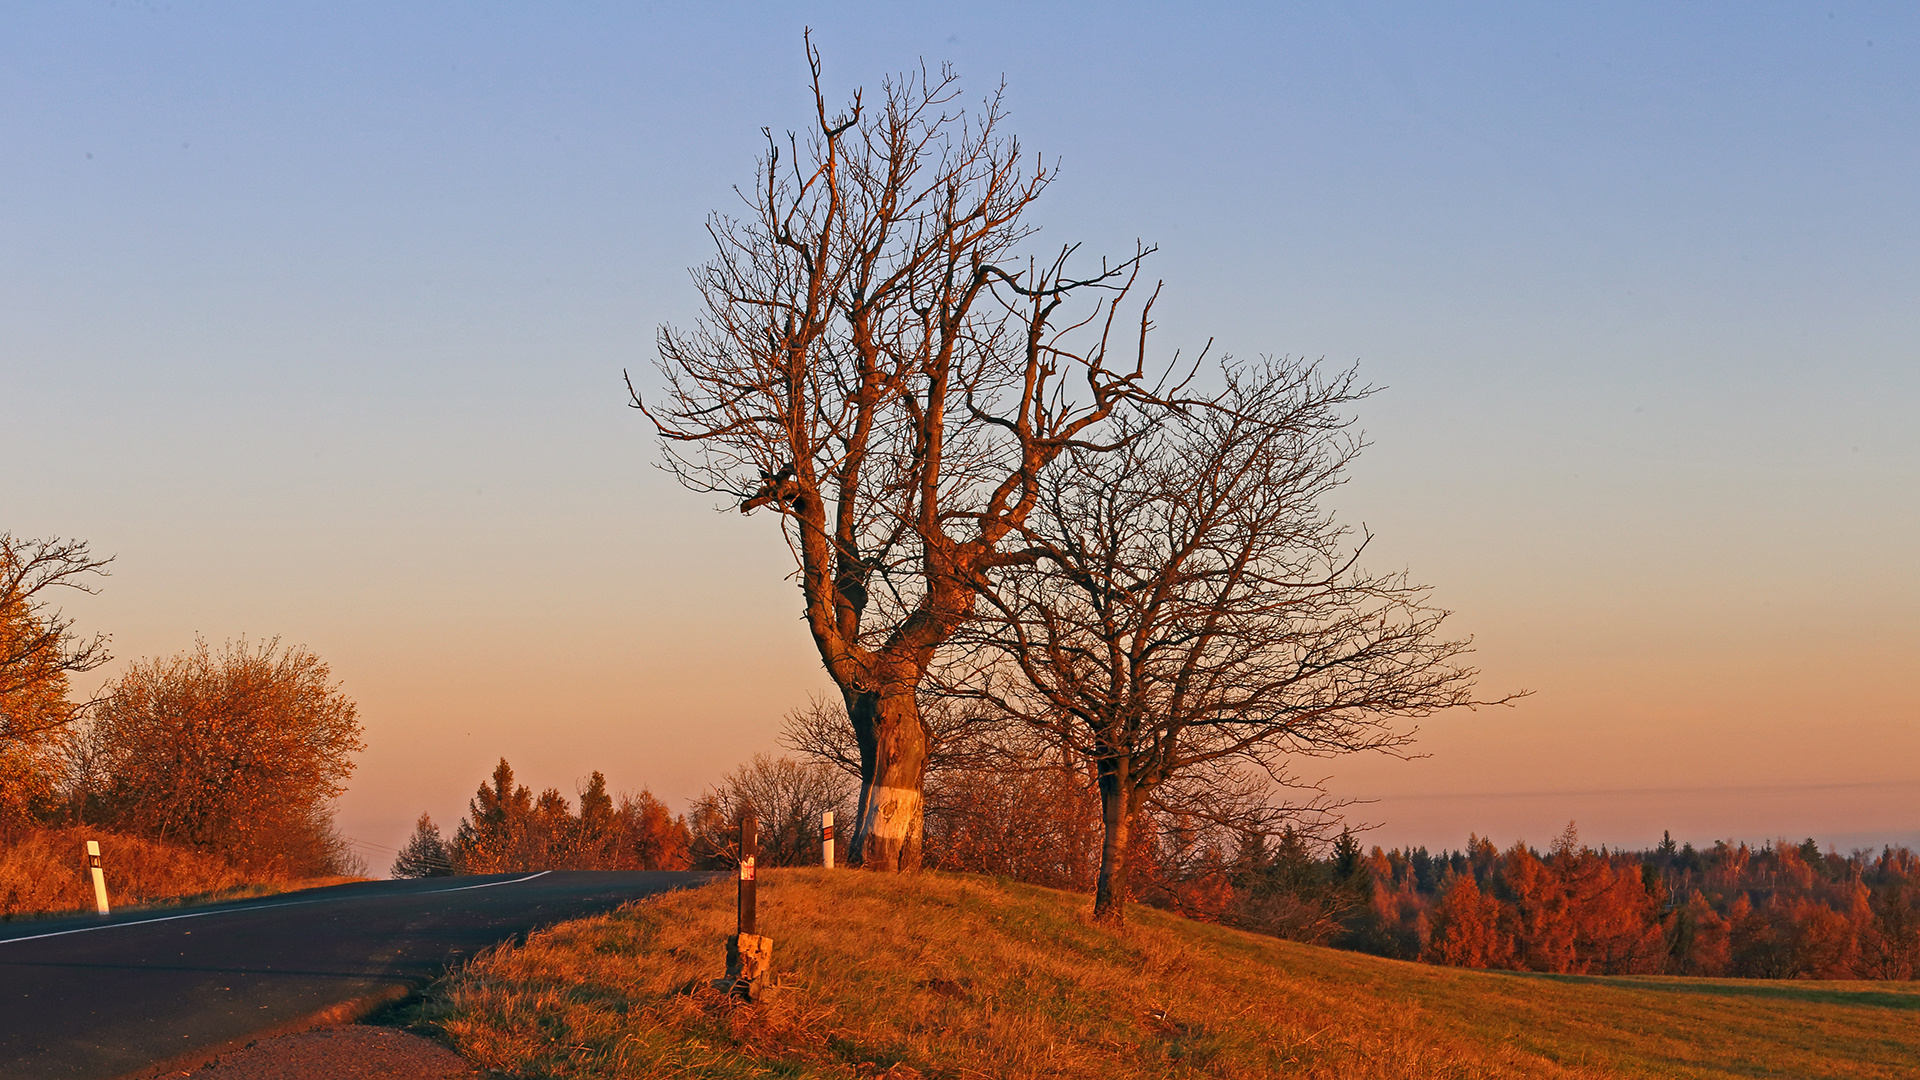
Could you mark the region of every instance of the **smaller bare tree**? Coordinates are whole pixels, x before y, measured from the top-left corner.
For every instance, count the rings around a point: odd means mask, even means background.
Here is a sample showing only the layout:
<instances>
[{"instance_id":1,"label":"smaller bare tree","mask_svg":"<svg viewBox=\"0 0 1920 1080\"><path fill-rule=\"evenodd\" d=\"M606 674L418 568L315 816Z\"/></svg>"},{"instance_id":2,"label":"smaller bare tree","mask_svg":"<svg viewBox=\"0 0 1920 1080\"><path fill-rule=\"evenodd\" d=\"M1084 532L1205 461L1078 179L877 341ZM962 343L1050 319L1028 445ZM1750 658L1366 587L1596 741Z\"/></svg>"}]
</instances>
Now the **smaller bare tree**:
<instances>
[{"instance_id":1,"label":"smaller bare tree","mask_svg":"<svg viewBox=\"0 0 1920 1080\"><path fill-rule=\"evenodd\" d=\"M974 624L973 653L944 672L945 682L1048 734L1095 766L1105 830L1094 912L1103 919L1122 921L1134 825L1150 801L1167 814L1206 814L1208 782L1256 771L1287 786L1291 758L1401 749L1412 735L1394 722L1470 703L1474 671L1458 663L1469 644L1439 635L1445 616L1405 574L1368 573L1357 564L1367 538L1354 545L1323 504L1362 445L1343 410L1368 393L1349 371L1328 380L1312 363L1283 361L1225 370L1226 389L1212 404L1125 438L1109 453L1067 452L1063 467L1044 477L1037 510L1018 529L1036 562L999 566L987 597L998 618Z\"/></svg>"},{"instance_id":2,"label":"smaller bare tree","mask_svg":"<svg viewBox=\"0 0 1920 1080\"><path fill-rule=\"evenodd\" d=\"M1002 717L983 711L979 704L932 696L921 701L919 707L928 730L927 779L930 785L939 777L961 770L1016 769L1031 763L1035 742L998 724ZM779 740L803 760L827 764L858 781L861 776L861 751L843 705L815 694L806 706L789 711Z\"/></svg>"}]
</instances>

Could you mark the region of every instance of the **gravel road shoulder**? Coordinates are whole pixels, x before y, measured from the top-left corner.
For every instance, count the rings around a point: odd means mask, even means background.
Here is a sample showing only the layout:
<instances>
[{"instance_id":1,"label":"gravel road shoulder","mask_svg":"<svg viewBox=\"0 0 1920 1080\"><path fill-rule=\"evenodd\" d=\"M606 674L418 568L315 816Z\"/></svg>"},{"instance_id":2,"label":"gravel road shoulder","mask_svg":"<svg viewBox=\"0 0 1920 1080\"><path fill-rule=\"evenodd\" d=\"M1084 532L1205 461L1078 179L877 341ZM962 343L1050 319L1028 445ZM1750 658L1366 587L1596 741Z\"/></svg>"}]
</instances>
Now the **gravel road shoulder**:
<instances>
[{"instance_id":1,"label":"gravel road shoulder","mask_svg":"<svg viewBox=\"0 0 1920 1080\"><path fill-rule=\"evenodd\" d=\"M480 1080L482 1074L470 1063L437 1041L396 1029L362 1025L344 1025L263 1039L236 1050L230 1051L197 1068L163 1075L201 1080Z\"/></svg>"}]
</instances>

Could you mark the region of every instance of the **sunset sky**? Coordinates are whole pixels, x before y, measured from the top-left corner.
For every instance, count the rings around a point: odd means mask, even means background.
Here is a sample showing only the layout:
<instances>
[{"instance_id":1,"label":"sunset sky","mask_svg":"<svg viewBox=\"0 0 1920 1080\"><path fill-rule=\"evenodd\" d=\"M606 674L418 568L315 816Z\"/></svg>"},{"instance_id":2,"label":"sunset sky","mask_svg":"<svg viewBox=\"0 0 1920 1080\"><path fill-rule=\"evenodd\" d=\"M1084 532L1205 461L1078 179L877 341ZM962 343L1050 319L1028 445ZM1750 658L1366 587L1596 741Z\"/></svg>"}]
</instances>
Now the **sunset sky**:
<instances>
[{"instance_id":1,"label":"sunset sky","mask_svg":"<svg viewBox=\"0 0 1920 1080\"><path fill-rule=\"evenodd\" d=\"M655 330L695 318L687 269L709 257L704 218L751 178L762 135L807 122L802 27L812 26L837 98L911 64L952 61L974 97L1005 81L1011 131L1061 169L1036 215L1046 241L1116 252L1153 242L1160 346L1325 358L1384 388L1357 415L1371 441L1337 507L1377 535L1369 565L1410 569L1476 644L1484 694L1531 690L1515 707L1431 718L1417 743L1424 759L1307 762L1382 845L1462 846L1469 832L1544 845L1572 819L1595 845L1811 836L1838 847L1920 840L1920 11L1908 5L1297 5L1212 6L852 5L160 4L90 2L0 9L0 530L81 537L117 559L101 594L67 604L82 629L110 631L121 663L244 634L312 647L359 704L369 743L339 817L381 871L423 809L449 828L500 755L537 791L605 771L614 789L650 788L677 808L754 752L775 751L782 714L830 688L804 630L774 517L721 510L662 475L648 424L626 406L621 370L652 386Z\"/></svg>"}]
</instances>

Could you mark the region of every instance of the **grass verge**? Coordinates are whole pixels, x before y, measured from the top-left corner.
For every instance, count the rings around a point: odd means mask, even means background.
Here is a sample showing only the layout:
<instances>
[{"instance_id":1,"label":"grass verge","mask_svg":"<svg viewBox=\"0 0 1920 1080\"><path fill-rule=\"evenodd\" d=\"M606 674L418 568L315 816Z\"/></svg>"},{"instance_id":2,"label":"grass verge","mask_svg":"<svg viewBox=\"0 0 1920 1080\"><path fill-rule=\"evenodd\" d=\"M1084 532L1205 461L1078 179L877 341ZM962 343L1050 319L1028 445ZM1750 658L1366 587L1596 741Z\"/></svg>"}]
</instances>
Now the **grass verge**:
<instances>
[{"instance_id":1,"label":"grass verge","mask_svg":"<svg viewBox=\"0 0 1920 1080\"><path fill-rule=\"evenodd\" d=\"M0 848L0 920L52 917L93 910L95 899L83 856L85 840L101 841L111 904L114 910L199 903L267 895L361 879L346 877L305 878L235 867L221 859L174 844L80 828L23 830Z\"/></svg>"},{"instance_id":2,"label":"grass verge","mask_svg":"<svg viewBox=\"0 0 1920 1080\"><path fill-rule=\"evenodd\" d=\"M478 957L431 992L415 1014L481 1067L514 1077L1140 1077L1909 1077L1920 1058L1920 984L1764 983L1724 980L1564 977L1430 967L1278 941L1137 908L1123 931L1091 924L1085 897L967 875L886 876L839 871L763 871L759 898L761 930L775 938L775 970L795 987L766 1003L734 1003L705 987L721 970L723 937L733 929L733 884L727 881L562 925Z\"/></svg>"}]
</instances>

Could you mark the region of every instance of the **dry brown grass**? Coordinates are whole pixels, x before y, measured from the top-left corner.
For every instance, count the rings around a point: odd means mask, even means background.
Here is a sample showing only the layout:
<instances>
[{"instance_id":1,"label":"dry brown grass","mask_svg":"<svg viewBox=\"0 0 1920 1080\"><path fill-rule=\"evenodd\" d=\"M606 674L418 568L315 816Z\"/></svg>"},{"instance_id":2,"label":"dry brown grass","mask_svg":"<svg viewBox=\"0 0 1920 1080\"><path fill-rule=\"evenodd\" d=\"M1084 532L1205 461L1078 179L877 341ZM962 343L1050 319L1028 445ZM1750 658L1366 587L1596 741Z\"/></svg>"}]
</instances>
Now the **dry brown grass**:
<instances>
[{"instance_id":1,"label":"dry brown grass","mask_svg":"<svg viewBox=\"0 0 1920 1080\"><path fill-rule=\"evenodd\" d=\"M1296 1077L1345 1078L1682 1076L1909 1077L1920 1054L1920 990L1912 984L1763 984L1681 979L1581 979L1428 967L1277 941L1142 910L1121 932L1090 924L1084 897L964 875L887 876L792 869L762 875L760 929L776 938L775 969L796 987L770 1003L731 1003L704 986L721 972L723 937L732 930L732 882L635 905L611 915L567 923L476 959L431 997L422 1014L484 1068L514 1077Z\"/></svg>"},{"instance_id":2,"label":"dry brown grass","mask_svg":"<svg viewBox=\"0 0 1920 1080\"><path fill-rule=\"evenodd\" d=\"M101 841L110 899L114 909L264 895L352 880L348 878L303 879L266 871L236 868L223 860L181 846L83 828L26 830L12 835L0 845L0 920L93 910L95 902L90 878L85 871L84 842L90 839Z\"/></svg>"}]
</instances>

